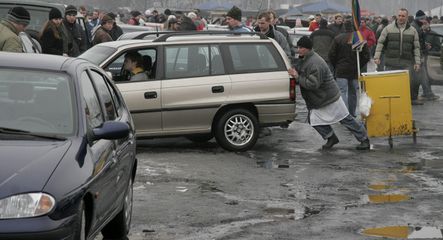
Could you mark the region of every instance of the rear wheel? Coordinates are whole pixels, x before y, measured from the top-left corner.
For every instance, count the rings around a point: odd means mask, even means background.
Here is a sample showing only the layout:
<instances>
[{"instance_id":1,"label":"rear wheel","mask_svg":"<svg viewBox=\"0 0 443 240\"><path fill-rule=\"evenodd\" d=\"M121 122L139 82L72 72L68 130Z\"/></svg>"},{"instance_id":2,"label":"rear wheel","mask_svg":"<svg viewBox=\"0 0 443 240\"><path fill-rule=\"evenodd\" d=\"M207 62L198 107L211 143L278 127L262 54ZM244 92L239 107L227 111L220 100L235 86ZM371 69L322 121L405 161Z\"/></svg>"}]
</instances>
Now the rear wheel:
<instances>
[{"instance_id":1,"label":"rear wheel","mask_svg":"<svg viewBox=\"0 0 443 240\"><path fill-rule=\"evenodd\" d=\"M258 138L259 130L257 117L249 111L244 109L231 109L223 114L218 120L216 124L215 131L215 136L217 141L220 146L227 150L232 151L245 151L251 149L255 144Z\"/></svg>"},{"instance_id":2,"label":"rear wheel","mask_svg":"<svg viewBox=\"0 0 443 240\"><path fill-rule=\"evenodd\" d=\"M115 239L116 238L124 238L129 232L132 215L133 197L133 190L132 177L129 181L128 187L125 193L124 201L122 210L103 228L102 233L105 238Z\"/></svg>"}]
</instances>

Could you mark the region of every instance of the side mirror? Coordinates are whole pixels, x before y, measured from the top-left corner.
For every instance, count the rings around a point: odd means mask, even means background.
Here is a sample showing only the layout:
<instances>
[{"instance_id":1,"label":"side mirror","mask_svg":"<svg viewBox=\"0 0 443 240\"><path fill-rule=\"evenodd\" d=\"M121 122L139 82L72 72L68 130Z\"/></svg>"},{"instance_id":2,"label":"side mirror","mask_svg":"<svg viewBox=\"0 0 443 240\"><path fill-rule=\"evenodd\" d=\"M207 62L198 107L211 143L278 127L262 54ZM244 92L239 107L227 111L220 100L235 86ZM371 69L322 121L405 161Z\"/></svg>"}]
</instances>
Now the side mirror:
<instances>
[{"instance_id":1,"label":"side mirror","mask_svg":"<svg viewBox=\"0 0 443 240\"><path fill-rule=\"evenodd\" d=\"M109 140L113 140L125 138L129 135L130 131L130 126L126 123L115 121L106 121L101 127L92 129L93 135L93 140L105 139Z\"/></svg>"}]
</instances>

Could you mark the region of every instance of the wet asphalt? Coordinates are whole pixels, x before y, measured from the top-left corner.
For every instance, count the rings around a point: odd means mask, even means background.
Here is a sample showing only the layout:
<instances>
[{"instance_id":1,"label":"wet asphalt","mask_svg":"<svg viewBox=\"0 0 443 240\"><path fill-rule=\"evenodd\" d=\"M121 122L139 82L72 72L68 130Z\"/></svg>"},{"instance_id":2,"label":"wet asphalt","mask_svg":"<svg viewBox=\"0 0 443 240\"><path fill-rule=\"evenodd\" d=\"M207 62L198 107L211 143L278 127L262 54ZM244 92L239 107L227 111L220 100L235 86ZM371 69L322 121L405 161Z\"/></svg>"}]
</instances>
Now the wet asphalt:
<instances>
[{"instance_id":1,"label":"wet asphalt","mask_svg":"<svg viewBox=\"0 0 443 240\"><path fill-rule=\"evenodd\" d=\"M389 146L388 137L371 138L371 151L356 151L357 140L343 127L338 124L333 126L340 141L331 151L320 150L324 141L306 122L307 111L304 101L298 95L296 120L287 128L274 127L260 138L252 150L242 153L227 152L218 146L214 139L205 144L197 144L183 138L139 140L137 148L139 164L134 189L134 203L132 224L129 239L134 240L146 239L165 240L180 239L184 240L231 239L255 240L260 239L342 239L443 239L443 122L443 99L428 101L423 105L412 107L417 129L417 143L413 142L412 135L402 136L393 136L393 149ZM433 86L434 93L443 97L443 86Z\"/></svg>"}]
</instances>

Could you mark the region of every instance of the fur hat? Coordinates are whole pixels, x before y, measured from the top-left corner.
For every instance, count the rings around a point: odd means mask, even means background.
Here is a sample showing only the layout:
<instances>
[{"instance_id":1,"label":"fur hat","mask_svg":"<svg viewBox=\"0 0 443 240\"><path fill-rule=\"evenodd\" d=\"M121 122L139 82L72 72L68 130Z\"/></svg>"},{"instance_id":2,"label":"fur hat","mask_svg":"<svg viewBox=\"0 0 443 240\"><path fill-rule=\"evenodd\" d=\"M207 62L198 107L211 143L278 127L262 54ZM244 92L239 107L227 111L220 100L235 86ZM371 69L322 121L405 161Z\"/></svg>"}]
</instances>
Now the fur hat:
<instances>
[{"instance_id":1,"label":"fur hat","mask_svg":"<svg viewBox=\"0 0 443 240\"><path fill-rule=\"evenodd\" d=\"M228 16L239 21L241 21L242 14L241 9L240 10L237 6L233 6L227 13L226 16Z\"/></svg>"},{"instance_id":2,"label":"fur hat","mask_svg":"<svg viewBox=\"0 0 443 240\"><path fill-rule=\"evenodd\" d=\"M25 8L21 7L14 7L9 10L7 15L6 18L8 21L20 24L29 25L30 21L30 15L28 11Z\"/></svg>"},{"instance_id":3,"label":"fur hat","mask_svg":"<svg viewBox=\"0 0 443 240\"><path fill-rule=\"evenodd\" d=\"M417 20L421 20L426 19L426 15L422 10L418 10L416 13L415 19Z\"/></svg>"},{"instance_id":4,"label":"fur hat","mask_svg":"<svg viewBox=\"0 0 443 240\"><path fill-rule=\"evenodd\" d=\"M55 8L52 8L49 13L49 20L55 19L59 19L63 18L62 15L62 14L59 9Z\"/></svg>"},{"instance_id":5,"label":"fur hat","mask_svg":"<svg viewBox=\"0 0 443 240\"><path fill-rule=\"evenodd\" d=\"M297 47L301 47L309 49L312 49L313 45L313 44L309 37L305 36L304 36L300 38L297 43Z\"/></svg>"},{"instance_id":6,"label":"fur hat","mask_svg":"<svg viewBox=\"0 0 443 240\"><path fill-rule=\"evenodd\" d=\"M72 5L68 5L65 9L65 16L68 15L77 15L77 11L76 7Z\"/></svg>"}]
</instances>

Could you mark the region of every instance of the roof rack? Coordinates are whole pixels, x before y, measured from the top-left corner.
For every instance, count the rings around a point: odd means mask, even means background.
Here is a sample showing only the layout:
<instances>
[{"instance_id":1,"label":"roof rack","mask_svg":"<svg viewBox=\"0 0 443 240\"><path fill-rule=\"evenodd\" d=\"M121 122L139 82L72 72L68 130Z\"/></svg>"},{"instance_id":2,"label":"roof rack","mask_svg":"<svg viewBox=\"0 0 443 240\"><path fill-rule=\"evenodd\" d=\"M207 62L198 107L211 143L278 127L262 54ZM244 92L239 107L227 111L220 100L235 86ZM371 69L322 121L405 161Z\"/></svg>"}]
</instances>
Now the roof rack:
<instances>
[{"instance_id":1,"label":"roof rack","mask_svg":"<svg viewBox=\"0 0 443 240\"><path fill-rule=\"evenodd\" d=\"M160 37L162 35L167 34L172 32L170 31L157 31L153 32L143 32L133 38L134 39L143 39L147 36L152 35L157 35L155 36Z\"/></svg>"},{"instance_id":2,"label":"roof rack","mask_svg":"<svg viewBox=\"0 0 443 240\"><path fill-rule=\"evenodd\" d=\"M181 32L167 32L154 40L152 41L155 42L165 42L168 38L176 36L182 36L203 35L237 35L235 36L244 35L256 35L260 37L260 39L267 39L269 38L265 35L259 32L244 32L224 31L185 31Z\"/></svg>"}]
</instances>

